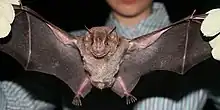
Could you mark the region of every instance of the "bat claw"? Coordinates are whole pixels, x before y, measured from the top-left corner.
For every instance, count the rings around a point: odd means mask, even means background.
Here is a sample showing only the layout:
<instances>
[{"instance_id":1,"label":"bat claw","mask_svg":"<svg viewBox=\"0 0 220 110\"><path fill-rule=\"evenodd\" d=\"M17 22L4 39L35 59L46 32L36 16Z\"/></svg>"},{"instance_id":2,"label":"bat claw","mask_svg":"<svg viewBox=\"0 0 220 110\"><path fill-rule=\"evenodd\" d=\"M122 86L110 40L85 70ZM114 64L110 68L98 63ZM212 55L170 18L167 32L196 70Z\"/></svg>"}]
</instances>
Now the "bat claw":
<instances>
[{"instance_id":1,"label":"bat claw","mask_svg":"<svg viewBox=\"0 0 220 110\"><path fill-rule=\"evenodd\" d=\"M76 95L73 100L72 103L77 106L82 106L82 104L79 96L77 95Z\"/></svg>"},{"instance_id":2,"label":"bat claw","mask_svg":"<svg viewBox=\"0 0 220 110\"><path fill-rule=\"evenodd\" d=\"M130 94L126 95L126 103L127 105L133 103L137 100L137 98Z\"/></svg>"}]
</instances>

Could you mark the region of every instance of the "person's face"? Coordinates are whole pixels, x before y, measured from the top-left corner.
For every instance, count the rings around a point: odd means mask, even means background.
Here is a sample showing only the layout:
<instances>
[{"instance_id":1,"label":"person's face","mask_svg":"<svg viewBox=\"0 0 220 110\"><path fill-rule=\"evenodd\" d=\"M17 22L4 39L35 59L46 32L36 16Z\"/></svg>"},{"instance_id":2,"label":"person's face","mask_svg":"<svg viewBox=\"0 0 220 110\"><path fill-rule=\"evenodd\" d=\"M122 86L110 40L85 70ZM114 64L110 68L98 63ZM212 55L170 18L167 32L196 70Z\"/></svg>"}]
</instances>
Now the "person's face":
<instances>
[{"instance_id":1,"label":"person's face","mask_svg":"<svg viewBox=\"0 0 220 110\"><path fill-rule=\"evenodd\" d=\"M106 0L107 2L113 10L114 11L119 14L123 16L127 16L130 17L135 16L143 12L151 6L152 0Z\"/></svg>"}]
</instances>

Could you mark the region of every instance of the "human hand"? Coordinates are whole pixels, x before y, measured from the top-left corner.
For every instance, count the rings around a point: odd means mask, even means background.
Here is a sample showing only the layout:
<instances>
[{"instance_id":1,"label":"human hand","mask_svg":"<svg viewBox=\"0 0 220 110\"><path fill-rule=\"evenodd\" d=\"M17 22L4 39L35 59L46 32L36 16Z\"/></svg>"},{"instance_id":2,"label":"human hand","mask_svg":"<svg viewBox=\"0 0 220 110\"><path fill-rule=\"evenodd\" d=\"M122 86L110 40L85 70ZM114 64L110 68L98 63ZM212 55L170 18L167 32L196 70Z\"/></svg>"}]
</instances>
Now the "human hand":
<instances>
[{"instance_id":1,"label":"human hand","mask_svg":"<svg viewBox=\"0 0 220 110\"><path fill-rule=\"evenodd\" d=\"M208 14L207 16L202 23L201 28L202 29L200 29L204 36L206 37L215 38L210 41L209 42L210 46L212 47L212 51L211 51L213 58L219 61L220 61L220 8L216 9L213 9L207 12L206 14Z\"/></svg>"},{"instance_id":2,"label":"human hand","mask_svg":"<svg viewBox=\"0 0 220 110\"><path fill-rule=\"evenodd\" d=\"M0 27L0 38L4 38L4 37L8 36L9 32L10 34L11 29L11 25L14 20L15 16L15 12L13 6L11 5L20 5L20 0L0 0L0 24L1 24Z\"/></svg>"}]
</instances>

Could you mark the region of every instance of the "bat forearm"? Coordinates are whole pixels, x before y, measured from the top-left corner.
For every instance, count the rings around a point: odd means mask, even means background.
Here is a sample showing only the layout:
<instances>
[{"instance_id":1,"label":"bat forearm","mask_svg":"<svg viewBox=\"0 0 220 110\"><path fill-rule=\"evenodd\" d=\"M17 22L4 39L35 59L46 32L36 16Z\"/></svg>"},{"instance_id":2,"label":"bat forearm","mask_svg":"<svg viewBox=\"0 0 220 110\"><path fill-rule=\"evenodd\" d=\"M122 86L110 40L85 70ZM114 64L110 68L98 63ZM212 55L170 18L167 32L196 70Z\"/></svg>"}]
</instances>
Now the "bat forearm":
<instances>
[{"instance_id":1,"label":"bat forearm","mask_svg":"<svg viewBox=\"0 0 220 110\"><path fill-rule=\"evenodd\" d=\"M89 80L89 79L90 78L86 77L83 82L80 86L79 90L77 91L77 95L81 95L83 90L86 86L86 85L90 83Z\"/></svg>"},{"instance_id":2,"label":"bat forearm","mask_svg":"<svg viewBox=\"0 0 220 110\"><path fill-rule=\"evenodd\" d=\"M127 89L121 77L119 76L117 79L119 82L124 92L124 94L128 95L129 94Z\"/></svg>"},{"instance_id":3,"label":"bat forearm","mask_svg":"<svg viewBox=\"0 0 220 110\"><path fill-rule=\"evenodd\" d=\"M120 76L116 79L120 82L119 83L121 86L123 90L126 97L126 102L127 104L134 103L137 99L137 98L130 94L127 88L126 87L125 83L124 82Z\"/></svg>"},{"instance_id":4,"label":"bat forearm","mask_svg":"<svg viewBox=\"0 0 220 110\"><path fill-rule=\"evenodd\" d=\"M81 84L72 102L74 105L81 106L82 104L81 99L80 101L80 96L82 96L82 94L87 85L91 82L88 81L90 80L87 76Z\"/></svg>"}]
</instances>

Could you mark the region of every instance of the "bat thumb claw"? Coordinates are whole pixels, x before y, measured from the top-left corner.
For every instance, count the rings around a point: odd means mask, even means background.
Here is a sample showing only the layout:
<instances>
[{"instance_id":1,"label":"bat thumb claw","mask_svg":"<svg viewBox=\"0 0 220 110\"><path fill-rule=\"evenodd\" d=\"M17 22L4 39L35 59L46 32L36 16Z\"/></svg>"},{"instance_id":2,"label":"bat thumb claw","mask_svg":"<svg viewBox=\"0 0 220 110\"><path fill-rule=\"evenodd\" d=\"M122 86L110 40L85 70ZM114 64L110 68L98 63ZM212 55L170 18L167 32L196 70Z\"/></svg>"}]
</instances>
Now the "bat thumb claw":
<instances>
[{"instance_id":1,"label":"bat thumb claw","mask_svg":"<svg viewBox=\"0 0 220 110\"><path fill-rule=\"evenodd\" d=\"M192 19L195 13L196 13L196 9L194 9L190 17Z\"/></svg>"}]
</instances>

